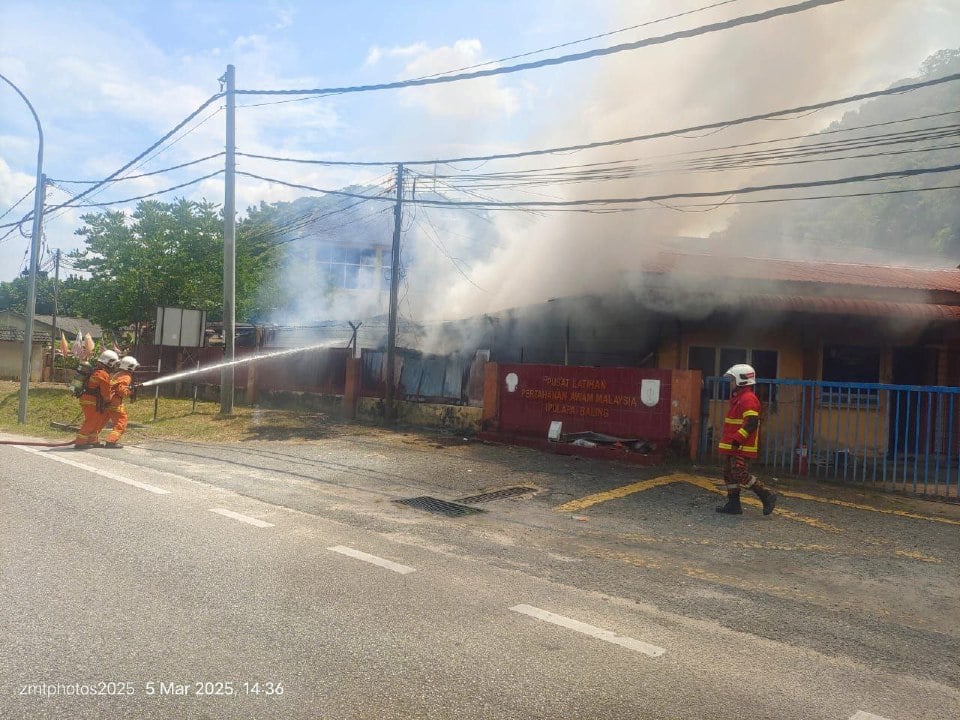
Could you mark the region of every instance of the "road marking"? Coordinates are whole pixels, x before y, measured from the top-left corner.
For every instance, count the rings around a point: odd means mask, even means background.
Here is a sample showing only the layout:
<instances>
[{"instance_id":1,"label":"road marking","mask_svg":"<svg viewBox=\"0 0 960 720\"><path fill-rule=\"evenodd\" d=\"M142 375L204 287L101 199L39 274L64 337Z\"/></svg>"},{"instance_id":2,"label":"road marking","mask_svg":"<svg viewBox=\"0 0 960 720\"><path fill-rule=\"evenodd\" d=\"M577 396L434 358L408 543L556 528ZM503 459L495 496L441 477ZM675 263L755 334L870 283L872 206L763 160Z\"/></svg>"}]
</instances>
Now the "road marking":
<instances>
[{"instance_id":1,"label":"road marking","mask_svg":"<svg viewBox=\"0 0 960 720\"><path fill-rule=\"evenodd\" d=\"M578 500L570 501L555 508L556 512L572 512L582 510L593 505L610 500L625 497L629 495L672 483L679 479L671 475L645 481L634 483L607 491L590 495Z\"/></svg>"},{"instance_id":2,"label":"road marking","mask_svg":"<svg viewBox=\"0 0 960 720\"><path fill-rule=\"evenodd\" d=\"M725 491L708 478L682 473L675 473L670 475L630 484L567 502L553 509L558 512L573 512L585 509L593 505L676 482L690 484L723 495ZM927 515L906 511L874 507L869 505L822 497L778 488L775 492L780 496L833 505L847 508L953 525L960 525L960 520ZM833 527L815 519L778 508L774 513L833 532L843 532L840 528ZM761 503L750 498L743 498L743 502L760 507Z\"/></svg>"},{"instance_id":3,"label":"road marking","mask_svg":"<svg viewBox=\"0 0 960 720\"><path fill-rule=\"evenodd\" d=\"M777 490L778 495L816 502L835 505L842 507L903 517L960 526L960 520L926 515L907 511L879 508L868 505L829 498L823 498L799 492L782 490Z\"/></svg>"},{"instance_id":4,"label":"road marking","mask_svg":"<svg viewBox=\"0 0 960 720\"><path fill-rule=\"evenodd\" d=\"M358 559L390 570L402 574L406 574L415 572L415 568L400 564L344 546L327 547L328 550Z\"/></svg>"},{"instance_id":5,"label":"road marking","mask_svg":"<svg viewBox=\"0 0 960 720\"><path fill-rule=\"evenodd\" d=\"M263 528L268 527L273 527L274 524L267 522L226 509L218 508L214 508L209 510L214 513L259 527Z\"/></svg>"},{"instance_id":6,"label":"road marking","mask_svg":"<svg viewBox=\"0 0 960 720\"><path fill-rule=\"evenodd\" d=\"M888 719L874 714L863 711L859 711L848 720L888 720Z\"/></svg>"},{"instance_id":7,"label":"road marking","mask_svg":"<svg viewBox=\"0 0 960 720\"><path fill-rule=\"evenodd\" d=\"M170 494L172 491L155 486L137 481L99 468L53 454L49 452L40 451L30 447L20 446L15 446L24 451L80 469L123 483L157 494Z\"/></svg>"},{"instance_id":8,"label":"road marking","mask_svg":"<svg viewBox=\"0 0 960 720\"><path fill-rule=\"evenodd\" d=\"M591 636L653 657L658 657L664 654L667 650L639 640L622 635L535 607L524 604L520 604L510 608L510 610Z\"/></svg>"}]
</instances>

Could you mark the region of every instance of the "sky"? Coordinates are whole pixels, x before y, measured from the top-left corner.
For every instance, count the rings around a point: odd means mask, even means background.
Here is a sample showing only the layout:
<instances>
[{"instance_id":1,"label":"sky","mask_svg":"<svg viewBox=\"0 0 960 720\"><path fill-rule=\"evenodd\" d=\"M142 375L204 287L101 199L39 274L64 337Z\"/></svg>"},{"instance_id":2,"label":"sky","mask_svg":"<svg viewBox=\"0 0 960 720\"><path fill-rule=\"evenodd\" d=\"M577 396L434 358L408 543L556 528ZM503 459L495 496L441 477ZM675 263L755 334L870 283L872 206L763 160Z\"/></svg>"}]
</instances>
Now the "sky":
<instances>
[{"instance_id":1,"label":"sky","mask_svg":"<svg viewBox=\"0 0 960 720\"><path fill-rule=\"evenodd\" d=\"M0 73L18 87L36 110L44 132L44 173L55 181L44 201L51 207L114 172L150 147L216 93L228 63L235 66L237 89L275 90L357 86L414 78L497 61L490 68L632 42L793 4L798 0L417 0L411 3L310 1L33 1L0 0ZM923 60L936 50L960 47L960 0L846 0L795 15L602 57L457 83L304 99L298 96L238 96L237 145L240 152L284 157L385 162L486 155L587 143L703 124L875 90L916 74ZM685 213L651 205L649 211L615 214L496 212L481 218L464 210L416 209L407 227L422 269L409 280L408 313L417 316L475 313L601 286L653 236L704 236L723 227L729 212ZM572 164L655 157L705 143L721 144L819 130L854 107L845 106L784 122L647 144L513 161L418 168L442 192L445 177L455 173L516 171ZM17 221L31 209L36 169L38 130L25 103L6 83L0 82L0 215L0 224ZM221 152L225 145L223 102L216 101L130 173L141 175ZM327 190L368 183L389 184L390 165L324 167L239 159L238 170ZM750 177L698 179L657 177L627 184L484 191L497 199L612 197L747 181ZM222 169L220 157L179 170L113 183L93 196L101 204L153 193ZM84 213L136 207L134 202L58 210L45 218L42 265L49 266L52 251L83 248L75 233ZM242 176L237 183L237 211L262 202L288 201L312 193ZM10 280L27 267L29 239L15 231L0 242L0 280ZM163 195L223 204L224 184L220 175Z\"/></svg>"}]
</instances>

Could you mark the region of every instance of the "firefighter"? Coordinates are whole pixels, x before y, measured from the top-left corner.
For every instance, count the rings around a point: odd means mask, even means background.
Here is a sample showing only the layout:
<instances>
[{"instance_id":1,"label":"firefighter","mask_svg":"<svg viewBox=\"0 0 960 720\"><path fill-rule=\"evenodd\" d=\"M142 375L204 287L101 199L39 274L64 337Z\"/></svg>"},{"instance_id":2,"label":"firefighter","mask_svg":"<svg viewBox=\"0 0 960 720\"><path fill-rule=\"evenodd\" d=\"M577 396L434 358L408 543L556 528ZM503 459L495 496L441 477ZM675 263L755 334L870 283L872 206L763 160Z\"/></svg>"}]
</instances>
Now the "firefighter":
<instances>
[{"instance_id":1,"label":"firefighter","mask_svg":"<svg viewBox=\"0 0 960 720\"><path fill-rule=\"evenodd\" d=\"M120 362L117 353L111 350L106 350L99 356L91 373L85 379L80 392L79 399L84 418L74 442L74 449L82 450L100 446L99 434L106 422L106 409L112 399L110 371Z\"/></svg>"},{"instance_id":2,"label":"firefighter","mask_svg":"<svg viewBox=\"0 0 960 720\"><path fill-rule=\"evenodd\" d=\"M127 426L128 417L124 404L124 399L133 396L135 392L133 385L133 374L139 366L138 360L131 356L125 356L119 360L117 372L111 377L112 399L107 409L107 417L113 424L112 429L106 439L105 448L120 448L119 440L124 433Z\"/></svg>"},{"instance_id":3,"label":"firefighter","mask_svg":"<svg viewBox=\"0 0 960 720\"><path fill-rule=\"evenodd\" d=\"M718 448L723 460L723 476L727 493L727 503L716 508L717 512L728 514L742 514L740 494L742 488L752 489L762 501L764 515L772 514L778 497L763 485L757 477L750 473L750 464L758 456L761 404L753 389L756 383L756 372L752 366L745 364L736 364L727 370L724 376L730 383L731 395Z\"/></svg>"}]
</instances>

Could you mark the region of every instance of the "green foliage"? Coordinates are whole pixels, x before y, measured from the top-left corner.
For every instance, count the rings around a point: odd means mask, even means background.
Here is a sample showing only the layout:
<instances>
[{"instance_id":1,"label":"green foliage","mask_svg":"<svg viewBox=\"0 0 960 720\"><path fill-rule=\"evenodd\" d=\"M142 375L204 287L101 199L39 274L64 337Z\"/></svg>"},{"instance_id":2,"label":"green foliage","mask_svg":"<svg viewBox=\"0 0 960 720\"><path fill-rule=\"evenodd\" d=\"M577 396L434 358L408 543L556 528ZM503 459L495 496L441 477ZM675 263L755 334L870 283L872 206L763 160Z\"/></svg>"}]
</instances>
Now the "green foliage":
<instances>
[{"instance_id":1,"label":"green foliage","mask_svg":"<svg viewBox=\"0 0 960 720\"><path fill-rule=\"evenodd\" d=\"M26 312L29 278L25 273L9 282L0 282L0 310L9 309L22 313ZM61 279L57 301L58 316L75 316L79 300L83 293L85 282L77 276L71 276L65 280ZM55 279L47 273L38 274L35 313L42 315L53 315Z\"/></svg>"},{"instance_id":2,"label":"green foliage","mask_svg":"<svg viewBox=\"0 0 960 720\"><path fill-rule=\"evenodd\" d=\"M206 310L209 321L221 319L223 303L223 218L216 204L179 199L171 203L141 201L130 218L118 211L107 211L82 216L84 224L76 233L84 238L85 249L70 254L75 267L90 274L87 289L79 303L84 315L106 328L121 328L133 323L153 320L157 306L189 307ZM236 290L237 318L242 320L258 310L257 301L261 286L269 282L273 274L272 253L261 243L249 240L243 224L238 225L236 248Z\"/></svg>"},{"instance_id":3,"label":"green foliage","mask_svg":"<svg viewBox=\"0 0 960 720\"><path fill-rule=\"evenodd\" d=\"M907 255L947 257L954 265L960 258L960 189L941 189L918 192L896 192L956 185L956 174L939 173L869 184L839 186L810 194L837 195L891 191L898 194L878 194L769 205L738 211L722 235L730 241L775 244L780 241L800 250L810 245L869 248L900 256ZM795 166L784 169L772 169L754 178L754 184L848 176L907 169L948 166L960 163L960 149L951 141L929 142L895 145L871 145L842 161L809 165L806 171ZM960 88L957 83L947 83L901 95L892 95L869 101L831 125L829 130L842 130L924 116L939 116L871 129L870 133L899 132L949 125L956 122L955 113L960 102ZM960 71L960 48L933 53L922 65L919 76L908 82L928 80ZM856 132L832 137L859 137ZM824 140L815 136L811 142Z\"/></svg>"}]
</instances>

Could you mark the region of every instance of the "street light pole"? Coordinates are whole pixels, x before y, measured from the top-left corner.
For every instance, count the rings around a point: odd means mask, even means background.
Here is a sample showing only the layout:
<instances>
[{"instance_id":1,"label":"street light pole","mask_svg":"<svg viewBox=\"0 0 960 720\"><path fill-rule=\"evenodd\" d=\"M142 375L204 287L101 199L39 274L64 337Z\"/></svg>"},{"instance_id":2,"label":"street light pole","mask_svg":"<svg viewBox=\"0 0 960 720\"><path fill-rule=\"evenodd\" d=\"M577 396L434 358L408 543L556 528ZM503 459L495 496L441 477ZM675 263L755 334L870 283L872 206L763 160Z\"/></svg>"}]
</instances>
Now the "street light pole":
<instances>
[{"instance_id":1,"label":"street light pole","mask_svg":"<svg viewBox=\"0 0 960 720\"><path fill-rule=\"evenodd\" d=\"M23 424L27 423L27 407L29 383L31 367L31 358L36 299L37 271L42 223L45 183L43 172L43 131L38 115L24 93L6 77L0 74L0 78L12 87L27 105L36 123L39 138L38 147L35 195L31 240L30 270L26 314L19 400L18 423Z\"/></svg>"}]
</instances>

